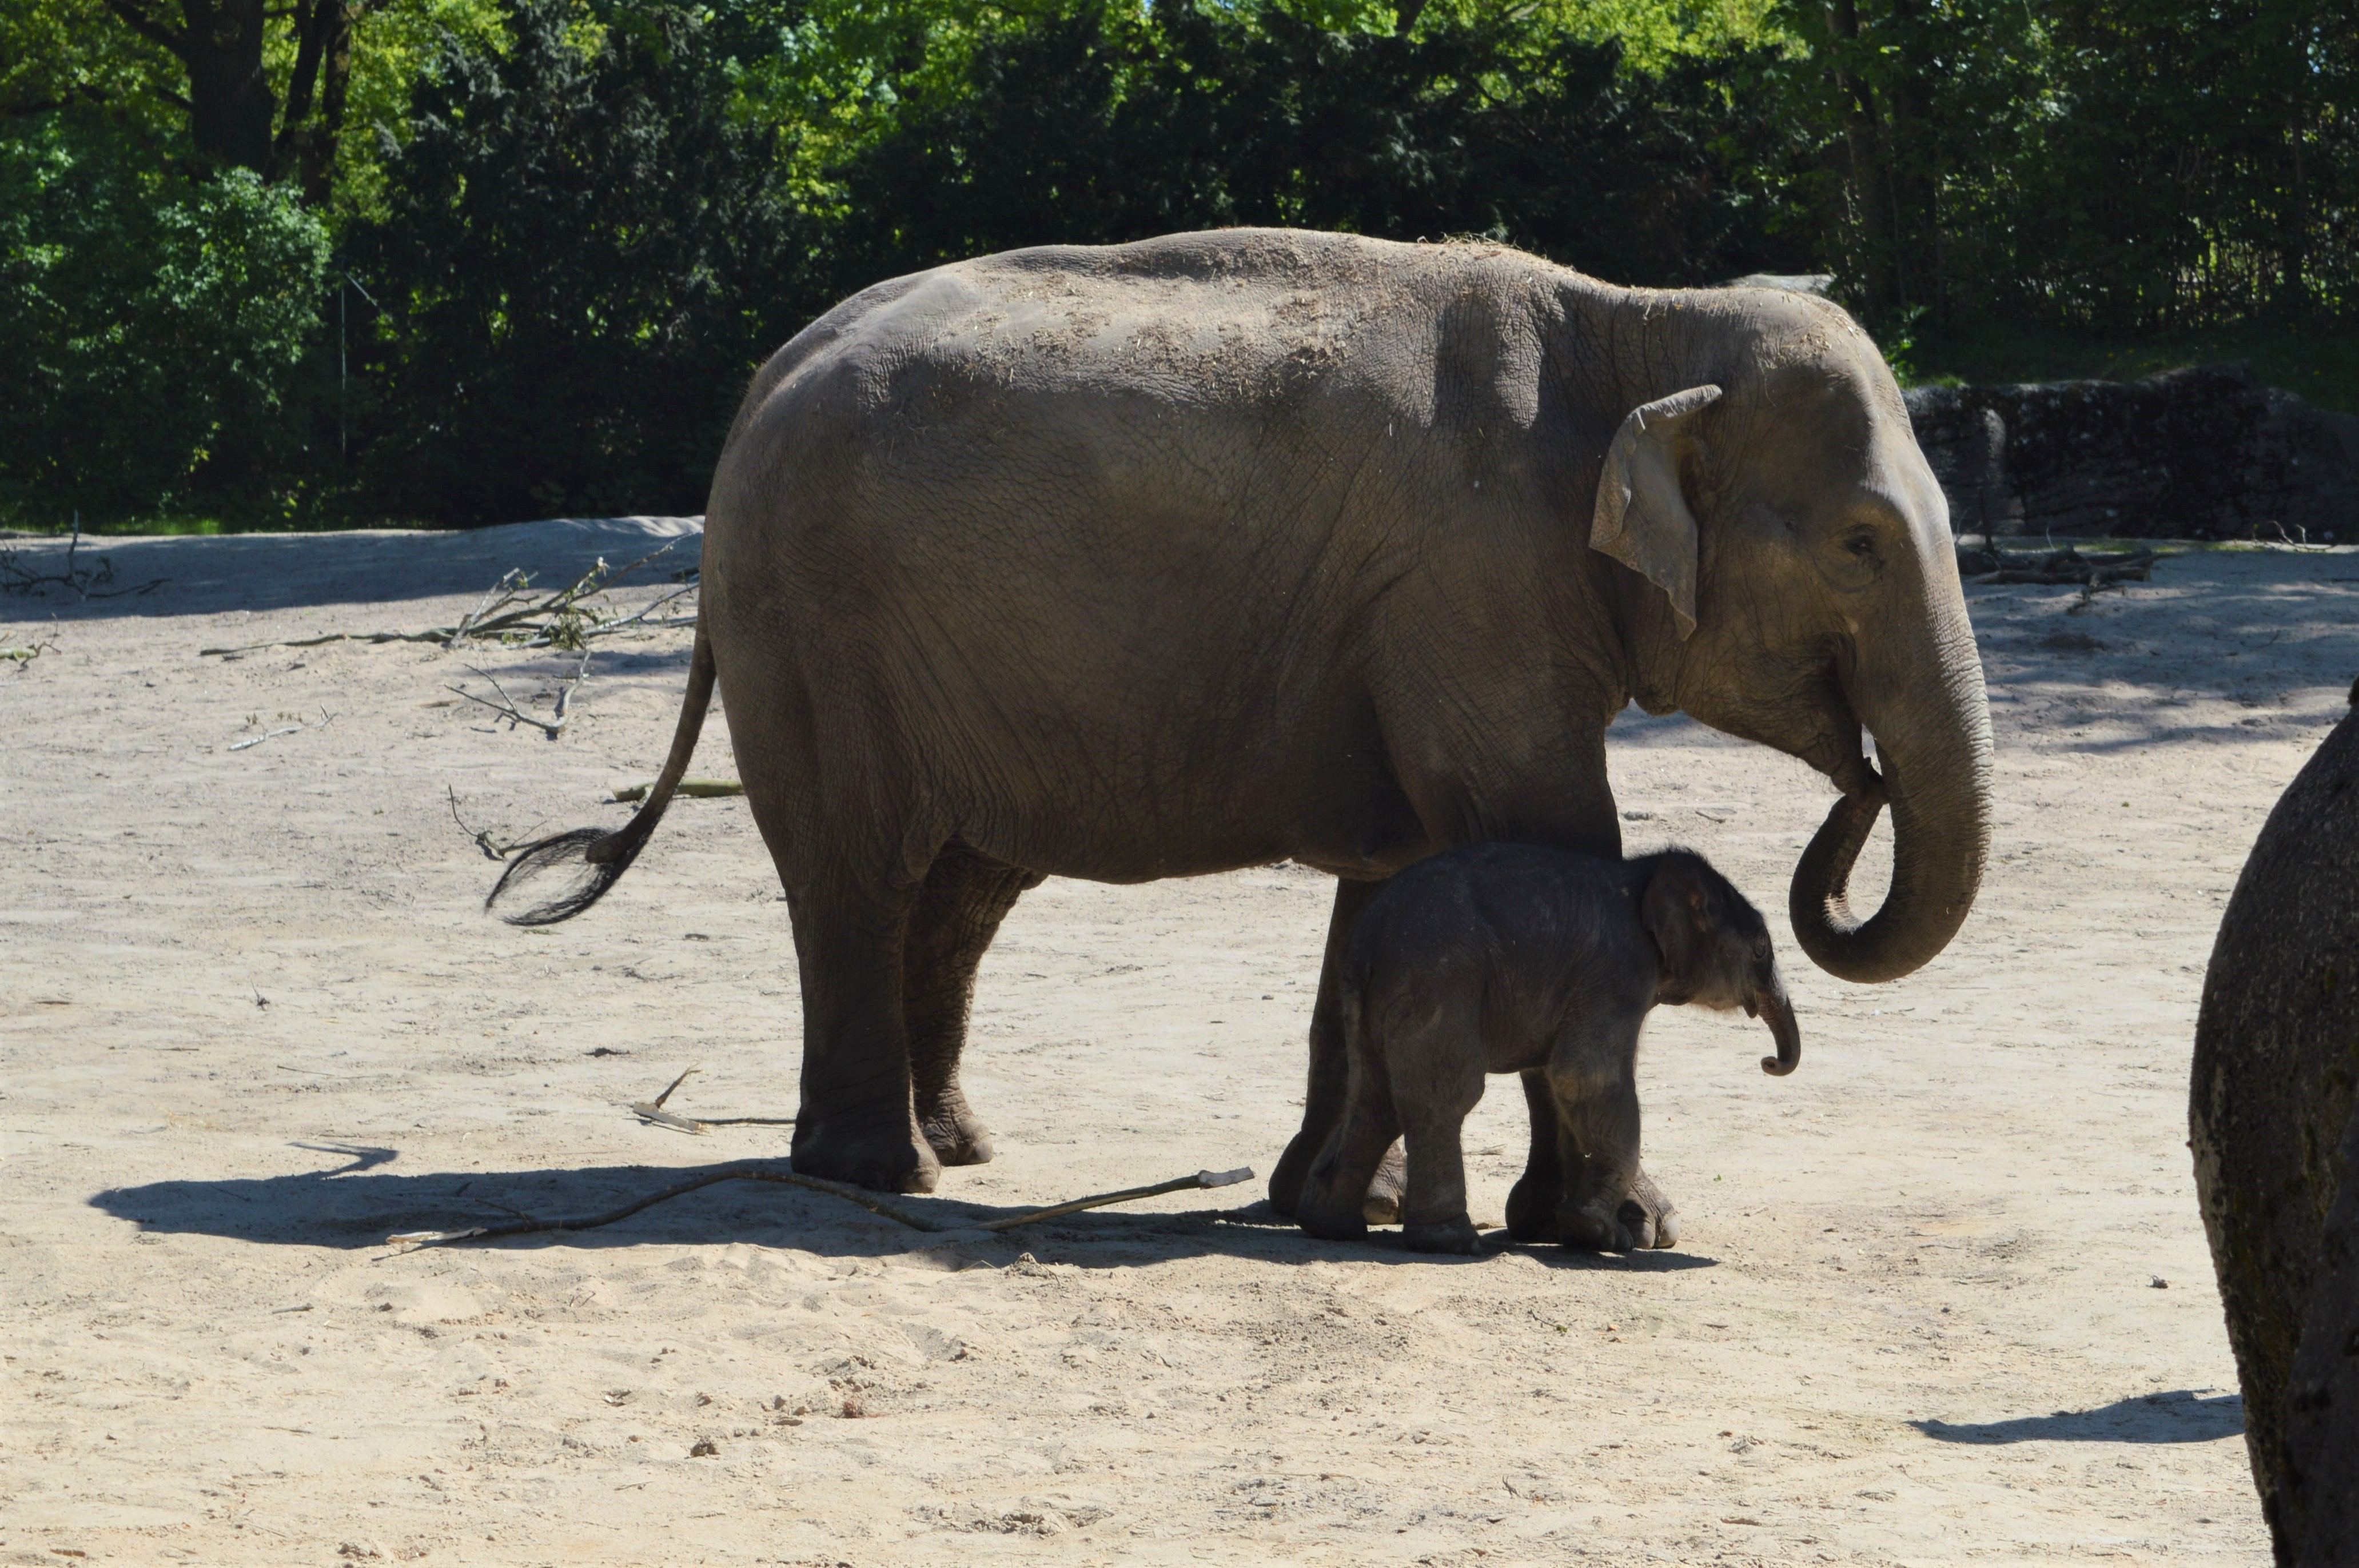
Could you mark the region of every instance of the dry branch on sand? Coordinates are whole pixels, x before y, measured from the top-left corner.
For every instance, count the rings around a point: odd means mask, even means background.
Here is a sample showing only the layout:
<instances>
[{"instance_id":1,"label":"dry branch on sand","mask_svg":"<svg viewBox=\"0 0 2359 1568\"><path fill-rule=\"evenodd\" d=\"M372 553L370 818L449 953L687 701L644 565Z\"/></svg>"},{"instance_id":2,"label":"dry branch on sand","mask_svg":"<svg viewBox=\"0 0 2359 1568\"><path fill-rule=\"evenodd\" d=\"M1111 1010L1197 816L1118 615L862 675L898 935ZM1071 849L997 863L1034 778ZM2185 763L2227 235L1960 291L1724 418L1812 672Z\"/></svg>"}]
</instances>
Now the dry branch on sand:
<instances>
[{"instance_id":1,"label":"dry branch on sand","mask_svg":"<svg viewBox=\"0 0 2359 1568\"><path fill-rule=\"evenodd\" d=\"M403 1233L387 1237L388 1245L415 1248L596 1228L620 1222L657 1205L726 1181L756 1181L794 1185L841 1198L916 1230L936 1234L963 1229L1003 1231L1082 1211L1180 1191L1218 1188L1250 1180L1255 1173L1248 1167L1222 1172L1202 1171L1165 1182L1088 1196L972 1226L940 1222L861 1188L795 1173L780 1162L711 1170L602 1214L561 1220L526 1219L452 1232L429 1231Z\"/></svg>"},{"instance_id":2,"label":"dry branch on sand","mask_svg":"<svg viewBox=\"0 0 2359 1568\"><path fill-rule=\"evenodd\" d=\"M301 721L268 730L261 734L234 742L225 749L232 752L242 752L261 745L267 741L313 729L323 728L334 722L338 716L321 708L319 722Z\"/></svg>"},{"instance_id":3,"label":"dry branch on sand","mask_svg":"<svg viewBox=\"0 0 2359 1568\"><path fill-rule=\"evenodd\" d=\"M584 647L577 670L557 691L552 719L545 720L520 710L496 677L474 665L465 666L473 674L489 682L497 695L497 700L483 697L452 684L444 687L462 698L485 708L509 721L510 730L520 724L538 729L550 741L558 739L570 720L570 706L572 694L585 678L592 651Z\"/></svg>"},{"instance_id":4,"label":"dry branch on sand","mask_svg":"<svg viewBox=\"0 0 2359 1568\"><path fill-rule=\"evenodd\" d=\"M530 836L542 823L518 835L508 836L499 827L476 828L467 824L461 814L460 804L454 787L445 784L451 816L460 830L477 845L487 860L499 862L529 841ZM496 841L506 836L506 843Z\"/></svg>"},{"instance_id":5,"label":"dry branch on sand","mask_svg":"<svg viewBox=\"0 0 2359 1568\"><path fill-rule=\"evenodd\" d=\"M0 593L44 596L51 586L69 588L83 600L147 595L169 579L158 578L141 584L112 589L115 571L110 557L99 556L96 568L77 567L76 558L82 540L78 513L61 572L39 572L27 564L27 553L13 549L0 549Z\"/></svg>"},{"instance_id":6,"label":"dry branch on sand","mask_svg":"<svg viewBox=\"0 0 2359 1568\"><path fill-rule=\"evenodd\" d=\"M676 795L703 798L739 796L745 793L742 781L713 778L683 778L674 791ZM615 788L611 798L616 803L635 803L644 799L652 786L651 781Z\"/></svg>"},{"instance_id":7,"label":"dry branch on sand","mask_svg":"<svg viewBox=\"0 0 2359 1568\"><path fill-rule=\"evenodd\" d=\"M675 575L675 586L638 610L626 612L613 605L607 595L625 578L673 548L669 545L618 569L602 558L567 588L534 598L529 575L513 568L487 590L475 608L451 625L413 632L332 633L312 637L200 649L200 656L234 657L263 649L308 647L345 641L371 643L423 643L450 648L473 640L517 649L549 647L585 654L592 641L628 630L694 627L696 614L658 614L701 587L693 568ZM510 715L524 722L539 723L518 715Z\"/></svg>"},{"instance_id":8,"label":"dry branch on sand","mask_svg":"<svg viewBox=\"0 0 2359 1568\"><path fill-rule=\"evenodd\" d=\"M2084 554L2070 546L2036 555L2009 555L1992 545L1975 547L1961 546L1957 555L1962 579L1973 585L2029 584L2081 587L2093 590L2130 581L2148 581L2152 569L2163 557L2152 549Z\"/></svg>"},{"instance_id":9,"label":"dry branch on sand","mask_svg":"<svg viewBox=\"0 0 2359 1568\"><path fill-rule=\"evenodd\" d=\"M45 652L60 652L58 644L51 640L37 638L21 644L7 643L4 635L0 637L0 661L13 662L20 671Z\"/></svg>"}]
</instances>

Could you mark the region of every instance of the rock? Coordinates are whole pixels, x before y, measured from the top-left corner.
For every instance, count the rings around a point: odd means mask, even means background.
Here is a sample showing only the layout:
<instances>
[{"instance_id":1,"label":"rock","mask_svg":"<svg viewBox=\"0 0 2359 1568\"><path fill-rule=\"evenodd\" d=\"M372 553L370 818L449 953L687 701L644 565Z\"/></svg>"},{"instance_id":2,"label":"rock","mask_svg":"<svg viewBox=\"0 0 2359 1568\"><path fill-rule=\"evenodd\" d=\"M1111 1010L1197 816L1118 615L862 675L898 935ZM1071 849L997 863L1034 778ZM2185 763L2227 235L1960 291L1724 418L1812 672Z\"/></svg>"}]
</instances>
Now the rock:
<instances>
[{"instance_id":1,"label":"rock","mask_svg":"<svg viewBox=\"0 0 2359 1568\"><path fill-rule=\"evenodd\" d=\"M2290 393L2259 385L2242 363L2179 370L2133 382L2081 381L1999 386L1915 389L1903 394L1918 438L1949 500L1955 532L1995 535L2305 539L2311 543L2359 540L2359 417L2315 408Z\"/></svg>"},{"instance_id":2,"label":"rock","mask_svg":"<svg viewBox=\"0 0 2359 1568\"><path fill-rule=\"evenodd\" d=\"M2359 1454L2344 1446L2330 1465L2316 1444L2349 1442L2349 1411L2304 1411L2305 1460L2288 1462L2288 1395L2308 1315L2343 1324L2359 1293L2344 1284L2340 1302L2312 1302L2321 1279L2350 1280L2351 1264L2330 1258L2326 1242L2330 1207L2343 1217L2340 1247L2349 1248L2353 1149L2348 1136L2359 1084L2359 715L2348 716L2330 735L2273 808L2241 875L2215 941L2199 1016L2190 1101L2196 1184L2245 1398L2248 1454L2280 1563L2294 1563L2312 1491L2288 1483L2293 1470L2313 1478L2339 1465L2344 1518ZM2350 1385L2351 1368L2320 1362L2321 1349L2304 1360L2331 1389Z\"/></svg>"}]
</instances>

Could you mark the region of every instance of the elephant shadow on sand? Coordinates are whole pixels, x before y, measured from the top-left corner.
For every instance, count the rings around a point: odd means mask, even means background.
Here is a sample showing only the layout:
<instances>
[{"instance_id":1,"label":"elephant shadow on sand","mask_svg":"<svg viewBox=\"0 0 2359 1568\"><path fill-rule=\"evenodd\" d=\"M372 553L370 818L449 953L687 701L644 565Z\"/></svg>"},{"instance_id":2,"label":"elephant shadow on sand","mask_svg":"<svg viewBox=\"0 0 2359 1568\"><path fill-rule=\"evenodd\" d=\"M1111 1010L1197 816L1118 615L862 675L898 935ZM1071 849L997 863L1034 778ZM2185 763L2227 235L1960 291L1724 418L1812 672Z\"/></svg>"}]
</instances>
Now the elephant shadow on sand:
<instances>
[{"instance_id":1,"label":"elephant shadow on sand","mask_svg":"<svg viewBox=\"0 0 2359 1568\"><path fill-rule=\"evenodd\" d=\"M1035 1206L996 1207L946 1198L903 1198L899 1204L944 1228L924 1233L821 1193L764 1181L718 1183L598 1228L551 1231L475 1244L506 1249L746 1244L792 1248L831 1257L886 1256L948 1247L988 1260L1002 1252L1085 1267L1115 1267L1207 1254L1298 1262L1314 1255L1450 1266L1402 1248L1395 1232L1349 1245L1313 1240L1262 1203L1169 1214L1099 1209L995 1234L976 1227ZM625 1165L489 1172L397 1173L397 1150L347 1144L303 1143L294 1146L345 1159L335 1168L268 1176L171 1180L100 1191L91 1206L153 1234L196 1234L253 1243L357 1249L383 1248L391 1235L603 1214L705 1172L735 1167L785 1169L784 1162L729 1162L693 1167ZM1554 1268L1658 1273L1716 1266L1712 1258L1672 1250L1607 1256L1544 1246L1519 1249Z\"/></svg>"}]
</instances>

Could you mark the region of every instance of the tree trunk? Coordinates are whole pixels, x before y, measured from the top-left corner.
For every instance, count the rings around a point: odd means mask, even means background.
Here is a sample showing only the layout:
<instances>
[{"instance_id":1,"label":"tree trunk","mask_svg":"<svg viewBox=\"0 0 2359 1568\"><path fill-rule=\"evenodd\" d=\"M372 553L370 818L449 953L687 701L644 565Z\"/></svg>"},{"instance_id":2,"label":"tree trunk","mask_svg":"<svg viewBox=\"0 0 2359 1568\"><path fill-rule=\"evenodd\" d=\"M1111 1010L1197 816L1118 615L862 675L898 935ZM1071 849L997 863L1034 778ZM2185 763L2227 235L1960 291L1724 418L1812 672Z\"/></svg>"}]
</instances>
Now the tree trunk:
<instances>
[{"instance_id":1,"label":"tree trunk","mask_svg":"<svg viewBox=\"0 0 2359 1568\"><path fill-rule=\"evenodd\" d=\"M179 53L189 75L191 136L199 152L220 163L267 174L270 166L275 102L263 68L266 19L264 0L181 0L185 26L179 33Z\"/></svg>"}]
</instances>

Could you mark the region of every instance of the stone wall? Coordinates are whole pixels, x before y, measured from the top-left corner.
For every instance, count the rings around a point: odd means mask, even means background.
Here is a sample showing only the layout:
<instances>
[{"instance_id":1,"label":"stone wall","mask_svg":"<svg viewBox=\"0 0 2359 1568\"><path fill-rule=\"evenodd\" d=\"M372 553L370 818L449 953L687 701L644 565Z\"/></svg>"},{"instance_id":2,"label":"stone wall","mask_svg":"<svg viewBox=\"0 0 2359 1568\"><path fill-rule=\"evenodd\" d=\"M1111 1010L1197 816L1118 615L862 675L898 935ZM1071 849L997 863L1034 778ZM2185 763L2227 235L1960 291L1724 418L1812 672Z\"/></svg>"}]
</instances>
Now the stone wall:
<instances>
[{"instance_id":1,"label":"stone wall","mask_svg":"<svg viewBox=\"0 0 2359 1568\"><path fill-rule=\"evenodd\" d=\"M2359 417L2315 408L2292 394L2262 385L2240 364L2191 368L2126 383L2083 381L2019 385L1916 389L1904 394L1919 443L1947 494L1955 532L1995 535L2305 539L2311 543L2359 542Z\"/></svg>"}]
</instances>

